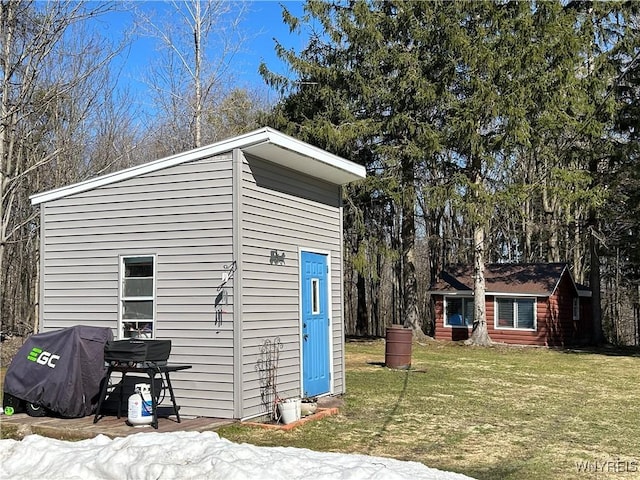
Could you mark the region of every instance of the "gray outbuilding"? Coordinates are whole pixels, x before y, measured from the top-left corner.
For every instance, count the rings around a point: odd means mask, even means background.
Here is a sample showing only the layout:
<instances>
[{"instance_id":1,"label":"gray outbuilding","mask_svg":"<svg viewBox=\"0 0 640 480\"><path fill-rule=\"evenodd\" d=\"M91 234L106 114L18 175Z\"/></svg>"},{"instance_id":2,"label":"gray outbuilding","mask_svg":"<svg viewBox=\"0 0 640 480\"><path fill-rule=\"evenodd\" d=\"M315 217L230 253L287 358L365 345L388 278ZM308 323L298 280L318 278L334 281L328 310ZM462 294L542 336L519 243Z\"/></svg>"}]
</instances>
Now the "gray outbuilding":
<instances>
[{"instance_id":1,"label":"gray outbuilding","mask_svg":"<svg viewBox=\"0 0 640 480\"><path fill-rule=\"evenodd\" d=\"M115 339L136 337L172 340L170 362L194 366L171 378L183 415L246 419L268 413L265 389L275 387L279 397L309 397L344 393L343 258L342 185L366 177L363 167L267 127L227 140L66 187L31 196L31 202L41 208L41 242L40 331L49 331L80 324L112 328Z\"/></svg>"}]
</instances>

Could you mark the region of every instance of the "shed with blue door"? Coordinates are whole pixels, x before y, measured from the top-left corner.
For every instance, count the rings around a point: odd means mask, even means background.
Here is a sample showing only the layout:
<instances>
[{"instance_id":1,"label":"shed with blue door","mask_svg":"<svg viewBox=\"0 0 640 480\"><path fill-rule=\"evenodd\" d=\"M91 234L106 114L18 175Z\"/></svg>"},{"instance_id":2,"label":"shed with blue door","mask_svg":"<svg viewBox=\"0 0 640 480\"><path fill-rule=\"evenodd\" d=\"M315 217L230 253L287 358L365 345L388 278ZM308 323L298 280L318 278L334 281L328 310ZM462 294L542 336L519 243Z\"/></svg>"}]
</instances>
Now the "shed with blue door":
<instances>
[{"instance_id":1,"label":"shed with blue door","mask_svg":"<svg viewBox=\"0 0 640 480\"><path fill-rule=\"evenodd\" d=\"M280 397L310 397L344 393L343 260L342 185L365 177L363 167L267 127L223 141L66 187L34 195L31 202L41 208L41 242L40 331L50 331L79 324L110 327L116 339L136 337L172 340L170 361L194 366L172 379L182 415L245 419L269 413L272 391Z\"/></svg>"}]
</instances>

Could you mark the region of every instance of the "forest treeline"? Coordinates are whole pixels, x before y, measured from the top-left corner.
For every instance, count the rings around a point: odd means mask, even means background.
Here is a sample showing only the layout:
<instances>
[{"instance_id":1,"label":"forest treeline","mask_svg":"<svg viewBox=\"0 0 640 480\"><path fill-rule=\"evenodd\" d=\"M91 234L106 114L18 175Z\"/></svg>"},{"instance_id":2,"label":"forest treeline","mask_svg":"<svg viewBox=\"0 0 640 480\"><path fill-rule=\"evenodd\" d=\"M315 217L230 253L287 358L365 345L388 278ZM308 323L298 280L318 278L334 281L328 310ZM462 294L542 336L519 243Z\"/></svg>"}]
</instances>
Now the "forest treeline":
<instances>
[{"instance_id":1,"label":"forest treeline","mask_svg":"<svg viewBox=\"0 0 640 480\"><path fill-rule=\"evenodd\" d=\"M429 1L425 2L307 0L301 19L283 9L283 19L293 31L308 32L308 45L298 53L276 42L275 50L291 72L284 77L263 64L260 71L267 85L281 94L274 106L224 77L225 62L242 41L228 11L218 11L220 2L182 2L175 8L187 8L186 21L165 29L156 20L139 17L148 32L176 33L161 36L166 48L159 64L149 64L149 82L156 94L156 116L141 123L126 92L117 87L118 73L111 62L127 47L127 38L115 46L88 29L89 21L123 5L115 3L37 2L0 1L0 63L3 74L0 110L2 329L28 334L37 324L39 219L28 199L30 195L243 132L265 124L366 166L368 178L344 189L346 333L381 337L390 323L407 323L418 332L433 333L433 311L427 288L440 270L454 264L482 265L492 262L568 262L576 282L592 287L595 318L605 341L621 344L640 344L640 293L638 120L640 67L639 4L628 2ZM205 47L210 37L224 27L231 41L215 51L229 54L214 58ZM476 295L483 294L482 274L477 274Z\"/></svg>"}]
</instances>

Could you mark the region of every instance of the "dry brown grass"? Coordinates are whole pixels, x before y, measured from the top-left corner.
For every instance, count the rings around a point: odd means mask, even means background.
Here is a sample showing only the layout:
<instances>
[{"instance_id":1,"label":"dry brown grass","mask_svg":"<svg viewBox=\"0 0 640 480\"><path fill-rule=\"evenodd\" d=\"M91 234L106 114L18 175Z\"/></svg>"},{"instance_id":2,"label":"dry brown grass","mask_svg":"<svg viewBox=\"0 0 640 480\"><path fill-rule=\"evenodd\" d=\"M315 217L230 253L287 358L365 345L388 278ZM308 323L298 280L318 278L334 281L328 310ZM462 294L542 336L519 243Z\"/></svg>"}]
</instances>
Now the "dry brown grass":
<instances>
[{"instance_id":1,"label":"dry brown grass","mask_svg":"<svg viewBox=\"0 0 640 480\"><path fill-rule=\"evenodd\" d=\"M230 439L262 445L287 445L320 450L372 454L422 462L431 467L460 472L481 479L535 479L640 478L640 437L636 434L640 411L636 390L640 382L640 357L637 352L608 349L595 352L574 352L532 348L497 347L476 348L447 343L414 344L411 370L391 370L384 367L384 341L351 343L347 345L347 393L341 414L291 432L275 434L237 426L221 429L220 433ZM591 473L580 472L576 465L583 461ZM605 469L596 475L595 468Z\"/></svg>"}]
</instances>

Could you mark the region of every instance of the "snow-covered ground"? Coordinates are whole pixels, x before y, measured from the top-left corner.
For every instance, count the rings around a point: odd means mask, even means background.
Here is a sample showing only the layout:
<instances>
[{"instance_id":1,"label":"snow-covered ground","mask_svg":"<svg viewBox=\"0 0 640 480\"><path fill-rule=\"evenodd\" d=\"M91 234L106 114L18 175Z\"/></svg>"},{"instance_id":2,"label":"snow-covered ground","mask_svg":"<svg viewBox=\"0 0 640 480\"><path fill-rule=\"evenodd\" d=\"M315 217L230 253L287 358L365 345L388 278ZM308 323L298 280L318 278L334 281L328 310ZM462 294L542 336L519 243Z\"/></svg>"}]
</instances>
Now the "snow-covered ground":
<instances>
[{"instance_id":1,"label":"snow-covered ground","mask_svg":"<svg viewBox=\"0 0 640 480\"><path fill-rule=\"evenodd\" d=\"M215 432L179 432L171 433L147 432L113 440L102 435L89 440L69 442L52 439L36 435L28 435L22 440L0 440L0 479L21 479L74 480L110 479L121 480L166 479L171 480L202 479L212 480L253 479L287 480L304 479L308 480L323 479L340 480L371 479L388 480L399 479L459 480L471 478L463 475L429 468L419 463L370 456L317 452L309 450L285 447L259 447L247 444L237 444L219 437Z\"/></svg>"}]
</instances>

